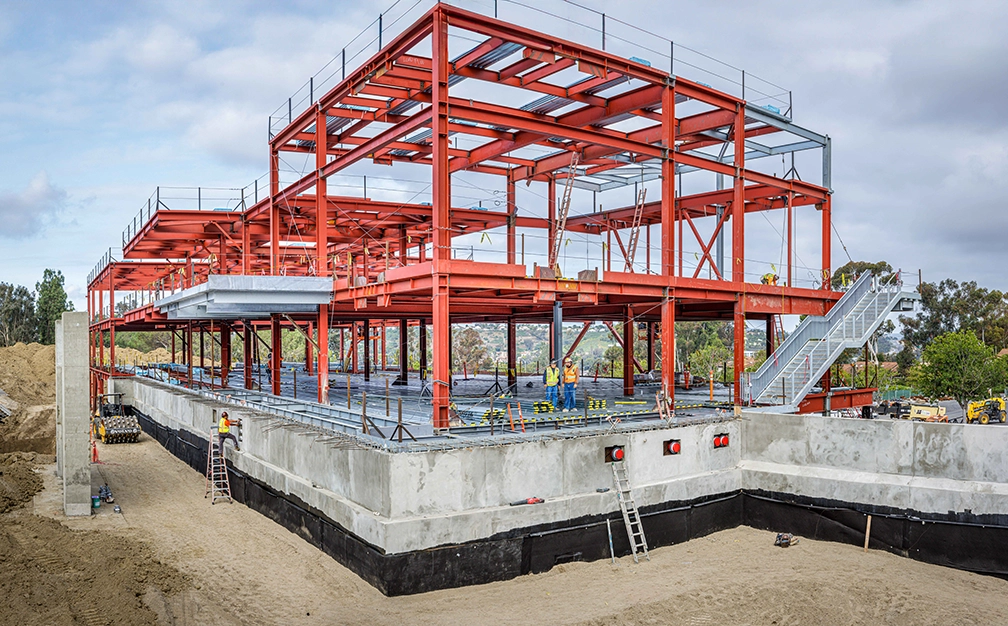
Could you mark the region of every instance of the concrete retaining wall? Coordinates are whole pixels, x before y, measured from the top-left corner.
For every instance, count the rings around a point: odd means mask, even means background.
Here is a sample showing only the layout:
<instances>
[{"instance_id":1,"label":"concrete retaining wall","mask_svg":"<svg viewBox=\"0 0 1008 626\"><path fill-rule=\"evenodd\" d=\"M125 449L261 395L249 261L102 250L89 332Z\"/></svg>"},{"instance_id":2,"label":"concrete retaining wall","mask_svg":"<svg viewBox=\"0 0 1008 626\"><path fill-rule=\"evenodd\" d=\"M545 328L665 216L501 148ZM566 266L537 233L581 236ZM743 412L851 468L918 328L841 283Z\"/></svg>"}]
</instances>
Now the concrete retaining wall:
<instances>
[{"instance_id":1,"label":"concrete retaining wall","mask_svg":"<svg viewBox=\"0 0 1008 626\"><path fill-rule=\"evenodd\" d=\"M501 436L500 446L394 453L365 448L270 414L219 403L183 389L147 379L115 379L114 386L143 416L144 429L198 471L205 463L205 448L220 410L244 421L237 431L243 451L225 447L236 497L321 548L389 596L506 579L525 573L546 571L561 561L608 558L607 519L611 520L616 554L630 552L614 492L611 466L604 462L604 449L615 444L625 446L628 473L651 547L679 542L741 524L861 545L868 512L877 516L870 545L917 559L1008 576L1008 558L1000 548L1008 536L1008 427L745 413L741 420L667 428L516 442ZM681 440L682 454L663 455L663 443L671 438ZM712 447L717 433L729 434L728 448ZM509 506L534 495L547 501L536 505Z\"/></svg>"},{"instance_id":2,"label":"concrete retaining wall","mask_svg":"<svg viewBox=\"0 0 1008 626\"><path fill-rule=\"evenodd\" d=\"M742 488L868 505L877 505L923 513L970 512L974 515L1008 515L1008 427L995 425L926 423L903 420L865 420L802 415L744 413L742 423L741 478Z\"/></svg>"},{"instance_id":3,"label":"concrete retaining wall","mask_svg":"<svg viewBox=\"0 0 1008 626\"><path fill-rule=\"evenodd\" d=\"M738 421L569 439L514 443L488 448L464 448L422 452L392 453L368 449L347 449L314 430L269 414L222 405L179 388L141 378L116 379L116 388L139 412L174 430L187 430L206 440L215 421L215 411L227 410L232 418L240 418L241 453L226 446L228 460L235 469L322 512L325 516L388 555L478 540L522 528L560 523L577 518L610 514L618 510L610 466L604 462L604 447L618 444L625 446L629 476L639 508L739 491L741 486L738 443L714 450L713 434L727 432L731 442L739 441ZM683 452L678 455L663 456L662 441L680 438ZM509 503L535 496L547 500L541 505L512 507Z\"/></svg>"}]
</instances>

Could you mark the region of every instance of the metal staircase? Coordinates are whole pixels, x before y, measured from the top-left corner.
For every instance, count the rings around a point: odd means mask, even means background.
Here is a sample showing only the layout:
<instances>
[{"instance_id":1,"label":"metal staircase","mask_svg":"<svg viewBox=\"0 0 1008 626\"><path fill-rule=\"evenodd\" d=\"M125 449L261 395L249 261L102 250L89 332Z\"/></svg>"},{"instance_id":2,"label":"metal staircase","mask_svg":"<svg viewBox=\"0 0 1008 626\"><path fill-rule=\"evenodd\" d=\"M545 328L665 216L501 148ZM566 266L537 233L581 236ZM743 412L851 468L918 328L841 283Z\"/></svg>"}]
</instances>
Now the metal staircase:
<instances>
[{"instance_id":1,"label":"metal staircase","mask_svg":"<svg viewBox=\"0 0 1008 626\"><path fill-rule=\"evenodd\" d=\"M919 299L918 293L905 291L900 280L884 285L869 273L864 273L824 317L808 316L784 341L757 371L751 375L746 395L750 405L769 405L785 411L793 411L809 391L814 387L844 350L863 346L891 312L897 309L910 310L913 300Z\"/></svg>"}]
</instances>

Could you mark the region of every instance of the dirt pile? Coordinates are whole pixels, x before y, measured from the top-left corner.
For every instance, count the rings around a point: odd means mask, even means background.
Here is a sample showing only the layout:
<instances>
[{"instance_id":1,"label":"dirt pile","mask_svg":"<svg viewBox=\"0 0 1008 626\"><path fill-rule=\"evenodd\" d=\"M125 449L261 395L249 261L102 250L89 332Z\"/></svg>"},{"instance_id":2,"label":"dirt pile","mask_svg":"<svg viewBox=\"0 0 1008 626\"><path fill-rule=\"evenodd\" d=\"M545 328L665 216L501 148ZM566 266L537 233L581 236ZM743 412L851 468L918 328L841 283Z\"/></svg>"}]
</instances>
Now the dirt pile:
<instances>
[{"instance_id":1,"label":"dirt pile","mask_svg":"<svg viewBox=\"0 0 1008 626\"><path fill-rule=\"evenodd\" d=\"M116 346L116 360L118 365L128 366L139 365L147 365L153 363L170 363L172 359L170 350L159 348L146 353L132 348ZM106 359L108 355L106 348Z\"/></svg>"},{"instance_id":2,"label":"dirt pile","mask_svg":"<svg viewBox=\"0 0 1008 626\"><path fill-rule=\"evenodd\" d=\"M36 462L51 462L51 457L47 459L38 459L35 453L22 453L0 454L0 513L5 513L10 510L16 508L29 501L43 486L43 480L35 471Z\"/></svg>"},{"instance_id":3,"label":"dirt pile","mask_svg":"<svg viewBox=\"0 0 1008 626\"><path fill-rule=\"evenodd\" d=\"M143 624L158 624L157 615L144 603L153 597L171 595L189 586L188 578L175 568L160 561L145 543L103 532L71 530L53 519L33 515L20 507L43 487L43 479L36 471L36 463L51 463L52 459L28 453L0 454L0 544L0 625Z\"/></svg>"},{"instance_id":4,"label":"dirt pile","mask_svg":"<svg viewBox=\"0 0 1008 626\"><path fill-rule=\"evenodd\" d=\"M145 544L97 531L72 531L55 520L22 513L16 515L8 514L0 523L0 624L22 625L33 624L59 625L66 624L158 624L157 616L144 602L143 597L152 589L164 594L172 594L189 586L187 578L175 568L160 561Z\"/></svg>"},{"instance_id":5,"label":"dirt pile","mask_svg":"<svg viewBox=\"0 0 1008 626\"><path fill-rule=\"evenodd\" d=\"M55 452L55 347L51 346L18 343L13 346L0 349L0 387L18 406L0 425L0 452L29 451L51 454Z\"/></svg>"}]
</instances>

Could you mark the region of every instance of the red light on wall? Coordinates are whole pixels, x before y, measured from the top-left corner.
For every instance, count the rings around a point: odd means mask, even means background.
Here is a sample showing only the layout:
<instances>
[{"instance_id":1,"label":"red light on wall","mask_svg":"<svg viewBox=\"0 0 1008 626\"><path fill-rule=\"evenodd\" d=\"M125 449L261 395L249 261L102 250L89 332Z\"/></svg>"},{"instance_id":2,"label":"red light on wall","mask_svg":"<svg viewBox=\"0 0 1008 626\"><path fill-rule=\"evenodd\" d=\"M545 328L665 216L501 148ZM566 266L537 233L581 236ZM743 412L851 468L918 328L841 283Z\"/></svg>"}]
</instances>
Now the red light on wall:
<instances>
[{"instance_id":1,"label":"red light on wall","mask_svg":"<svg viewBox=\"0 0 1008 626\"><path fill-rule=\"evenodd\" d=\"M663 454L667 456L668 455L677 455L681 453L681 444L680 440L668 440L663 443Z\"/></svg>"},{"instance_id":2,"label":"red light on wall","mask_svg":"<svg viewBox=\"0 0 1008 626\"><path fill-rule=\"evenodd\" d=\"M715 448L721 448L729 446L729 437L727 433L722 433L714 436L713 443Z\"/></svg>"},{"instance_id":3,"label":"red light on wall","mask_svg":"<svg viewBox=\"0 0 1008 626\"><path fill-rule=\"evenodd\" d=\"M625 451L623 446L616 445L618 446L612 446L604 448L604 460L606 463L621 462L625 460Z\"/></svg>"}]
</instances>

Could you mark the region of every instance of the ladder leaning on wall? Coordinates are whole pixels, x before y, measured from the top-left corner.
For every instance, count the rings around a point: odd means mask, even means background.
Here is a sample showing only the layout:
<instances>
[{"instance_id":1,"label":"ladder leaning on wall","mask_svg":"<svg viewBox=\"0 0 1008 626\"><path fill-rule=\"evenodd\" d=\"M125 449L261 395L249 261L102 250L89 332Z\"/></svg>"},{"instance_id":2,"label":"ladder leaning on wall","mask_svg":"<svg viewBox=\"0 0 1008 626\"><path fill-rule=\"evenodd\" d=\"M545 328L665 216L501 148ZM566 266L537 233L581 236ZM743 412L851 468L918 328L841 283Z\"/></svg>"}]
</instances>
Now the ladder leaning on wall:
<instances>
[{"instance_id":1,"label":"ladder leaning on wall","mask_svg":"<svg viewBox=\"0 0 1008 626\"><path fill-rule=\"evenodd\" d=\"M217 428L212 428L210 431L206 478L205 497L211 498L211 504L215 504L217 500L225 500L233 502L230 489L226 465L222 449L219 444L219 439Z\"/></svg>"}]
</instances>

